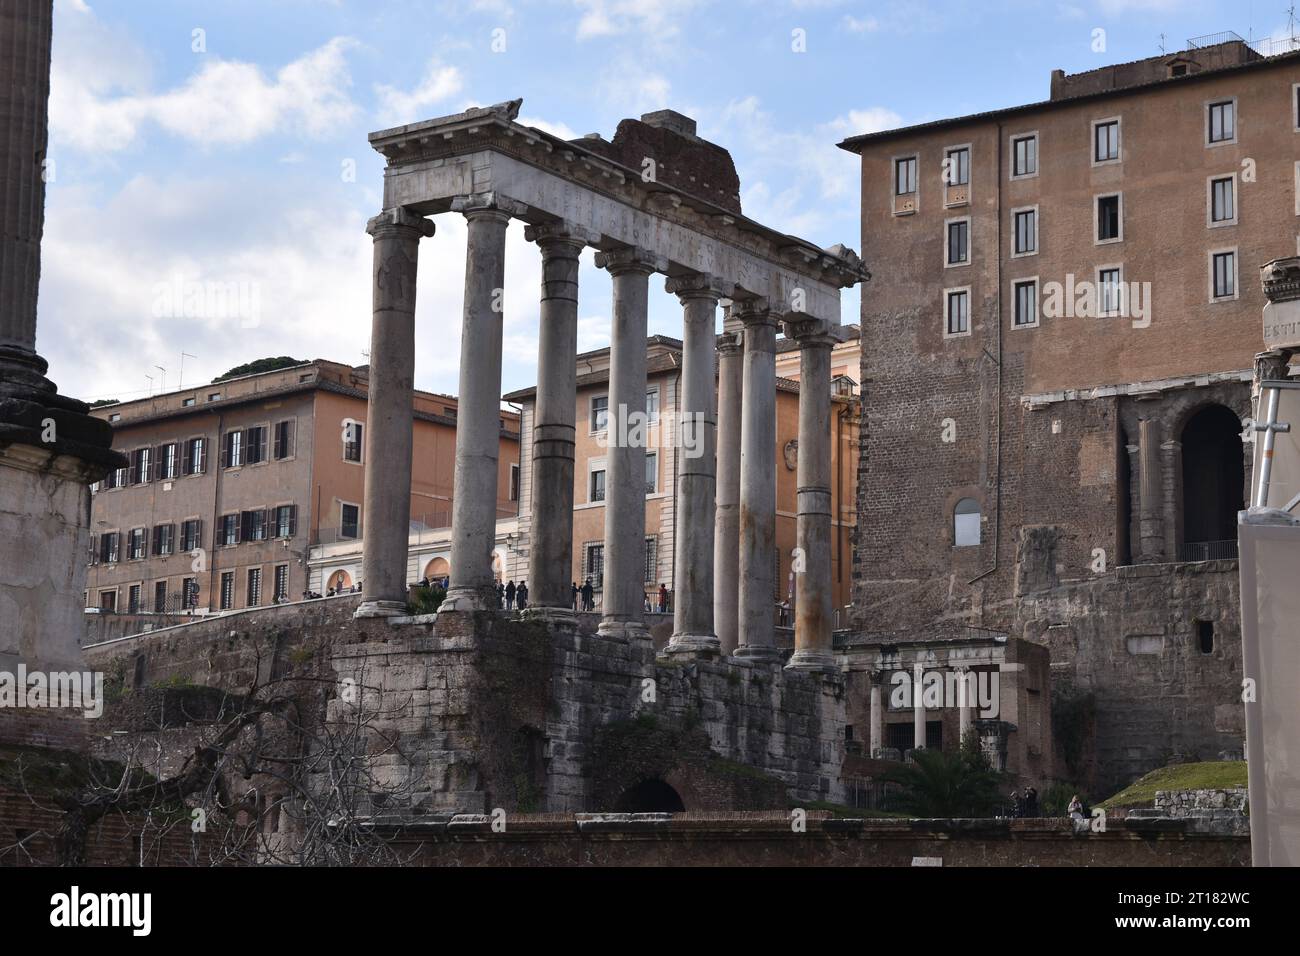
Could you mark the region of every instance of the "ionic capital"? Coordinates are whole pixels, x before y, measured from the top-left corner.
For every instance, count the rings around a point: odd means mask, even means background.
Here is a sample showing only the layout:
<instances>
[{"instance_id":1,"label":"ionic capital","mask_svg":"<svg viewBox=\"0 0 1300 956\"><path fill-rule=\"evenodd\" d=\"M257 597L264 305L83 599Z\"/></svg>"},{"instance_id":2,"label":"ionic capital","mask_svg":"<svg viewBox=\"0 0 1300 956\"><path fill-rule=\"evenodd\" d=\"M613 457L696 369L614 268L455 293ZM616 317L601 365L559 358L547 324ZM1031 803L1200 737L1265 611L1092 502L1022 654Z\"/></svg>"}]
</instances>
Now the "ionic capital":
<instances>
[{"instance_id":1,"label":"ionic capital","mask_svg":"<svg viewBox=\"0 0 1300 956\"><path fill-rule=\"evenodd\" d=\"M612 250L596 252L595 261L596 266L609 271L614 277L622 274L637 273L647 275L657 272L664 272L667 268L667 259L644 248L630 246Z\"/></svg>"},{"instance_id":2,"label":"ionic capital","mask_svg":"<svg viewBox=\"0 0 1300 956\"><path fill-rule=\"evenodd\" d=\"M377 240L386 238L399 237L417 239L422 236L427 238L434 236L436 228L433 221L410 211L404 207L392 207L369 219L366 228L367 233Z\"/></svg>"},{"instance_id":3,"label":"ionic capital","mask_svg":"<svg viewBox=\"0 0 1300 956\"><path fill-rule=\"evenodd\" d=\"M844 340L844 332L841 326L835 325L823 319L805 318L797 320L786 320L785 325L786 336L798 342L801 349L810 348L830 348Z\"/></svg>"},{"instance_id":4,"label":"ionic capital","mask_svg":"<svg viewBox=\"0 0 1300 956\"><path fill-rule=\"evenodd\" d=\"M467 219L482 218L499 218L508 222L511 218L522 216L527 210L527 205L492 191L488 192L457 196L452 199L451 210L465 215Z\"/></svg>"},{"instance_id":5,"label":"ionic capital","mask_svg":"<svg viewBox=\"0 0 1300 956\"><path fill-rule=\"evenodd\" d=\"M715 304L731 292L735 284L726 282L723 278L703 273L695 273L681 276L669 276L665 282L665 288L668 293L677 295L683 303L690 299L711 299Z\"/></svg>"},{"instance_id":6,"label":"ionic capital","mask_svg":"<svg viewBox=\"0 0 1300 956\"><path fill-rule=\"evenodd\" d=\"M526 226L524 235L526 240L537 244L545 257L577 258L585 247L597 243L600 236L578 225L561 221Z\"/></svg>"},{"instance_id":7,"label":"ionic capital","mask_svg":"<svg viewBox=\"0 0 1300 956\"><path fill-rule=\"evenodd\" d=\"M755 298L734 301L730 310L730 318L742 322L746 328L766 326L778 327L779 323L778 316L770 310L770 306L766 298L759 297Z\"/></svg>"}]
</instances>

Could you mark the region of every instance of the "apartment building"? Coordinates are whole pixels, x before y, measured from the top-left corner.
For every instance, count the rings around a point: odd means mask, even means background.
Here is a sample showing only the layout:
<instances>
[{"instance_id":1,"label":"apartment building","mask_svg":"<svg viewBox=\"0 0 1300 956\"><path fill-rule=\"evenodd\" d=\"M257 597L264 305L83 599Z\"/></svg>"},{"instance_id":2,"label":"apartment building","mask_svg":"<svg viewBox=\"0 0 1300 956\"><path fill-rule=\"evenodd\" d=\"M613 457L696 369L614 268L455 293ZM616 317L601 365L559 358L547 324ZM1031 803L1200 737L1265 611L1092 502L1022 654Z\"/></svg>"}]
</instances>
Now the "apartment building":
<instances>
[{"instance_id":1,"label":"apartment building","mask_svg":"<svg viewBox=\"0 0 1300 956\"><path fill-rule=\"evenodd\" d=\"M386 453L370 443L366 422L367 369L316 359L300 365L98 408L93 413L114 425L114 447L128 455L129 464L93 487L87 606L109 612L171 615L225 611L299 599L322 582L309 582L306 556L315 545L360 539L364 533L364 464L368 455ZM452 396L415 392L411 509L413 530L450 526L457 403ZM499 508L513 511L517 497L518 417L507 411L501 415ZM346 589L360 583L344 573L324 586Z\"/></svg>"},{"instance_id":2,"label":"apartment building","mask_svg":"<svg viewBox=\"0 0 1300 956\"><path fill-rule=\"evenodd\" d=\"M863 256L874 276L862 306L864 409L854 599L861 629L914 630L944 619L1003 629L1050 646L1054 677L1098 697L1095 761L1107 778L1122 779L1178 754L1241 750L1235 523L1248 488L1252 357L1262 349L1259 266L1300 246L1300 53L1267 56L1232 36L1191 42L1185 51L1070 75L1055 70L1044 101L850 138L839 145L861 156Z\"/></svg>"},{"instance_id":3,"label":"apartment building","mask_svg":"<svg viewBox=\"0 0 1300 956\"><path fill-rule=\"evenodd\" d=\"M661 584L674 591L676 518L675 498L678 455L676 426L680 400L681 340L657 334L647 339L647 412L645 590L652 603ZM608 412L609 348L578 354L572 580L580 585L590 577L599 599L604 570L605 473ZM858 362L856 328L849 328L845 343L836 348L833 360L835 393L832 408L832 504L834 520L832 568L836 614L844 623L851 589L850 563L855 512L858 412L853 376ZM797 377L798 351L778 338L777 423L774 456L777 463L777 547L772 557L777 570L773 606L792 598L791 555L796 543L796 477L799 385ZM518 527L504 555L506 576L518 580L527 578L531 441L535 387L508 393L503 400L519 406L521 421L521 504Z\"/></svg>"}]
</instances>

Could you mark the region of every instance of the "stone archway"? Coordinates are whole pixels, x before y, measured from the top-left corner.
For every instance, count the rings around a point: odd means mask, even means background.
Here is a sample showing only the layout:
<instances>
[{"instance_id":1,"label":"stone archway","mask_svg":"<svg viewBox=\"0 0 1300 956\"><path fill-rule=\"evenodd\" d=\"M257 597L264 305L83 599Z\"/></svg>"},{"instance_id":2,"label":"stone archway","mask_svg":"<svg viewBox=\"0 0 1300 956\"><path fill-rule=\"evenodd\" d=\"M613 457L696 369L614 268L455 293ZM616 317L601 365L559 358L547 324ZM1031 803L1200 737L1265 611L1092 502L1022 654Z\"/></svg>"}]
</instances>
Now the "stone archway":
<instances>
[{"instance_id":1,"label":"stone archway","mask_svg":"<svg viewBox=\"0 0 1300 956\"><path fill-rule=\"evenodd\" d=\"M649 778L623 791L616 800L613 808L614 812L636 813L657 812L680 813L686 810L682 798L674 788L662 780Z\"/></svg>"},{"instance_id":2,"label":"stone archway","mask_svg":"<svg viewBox=\"0 0 1300 956\"><path fill-rule=\"evenodd\" d=\"M1182 476L1182 545L1180 558L1184 560L1205 560L1218 557L1235 557L1237 512L1244 507L1245 481L1240 418L1230 409L1218 403L1203 407L1188 419L1181 432Z\"/></svg>"}]
</instances>

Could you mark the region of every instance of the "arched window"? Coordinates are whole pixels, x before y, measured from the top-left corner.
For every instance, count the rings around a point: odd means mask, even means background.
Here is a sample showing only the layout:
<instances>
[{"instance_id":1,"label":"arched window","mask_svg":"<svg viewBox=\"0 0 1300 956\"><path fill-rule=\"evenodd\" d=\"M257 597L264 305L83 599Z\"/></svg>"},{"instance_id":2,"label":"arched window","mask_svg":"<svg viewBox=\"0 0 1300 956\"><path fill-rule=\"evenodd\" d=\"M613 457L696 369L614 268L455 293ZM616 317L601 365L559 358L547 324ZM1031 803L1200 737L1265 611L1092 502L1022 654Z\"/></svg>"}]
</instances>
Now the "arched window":
<instances>
[{"instance_id":1,"label":"arched window","mask_svg":"<svg viewBox=\"0 0 1300 956\"><path fill-rule=\"evenodd\" d=\"M1179 560L1192 561L1236 557L1236 534L1237 512L1244 507L1245 487L1241 421L1233 411L1223 405L1210 405L1197 412L1187 423L1182 432L1182 480L1183 544L1180 550Z\"/></svg>"},{"instance_id":2,"label":"arched window","mask_svg":"<svg viewBox=\"0 0 1300 956\"><path fill-rule=\"evenodd\" d=\"M979 503L974 498L963 498L956 505L953 513L954 545L958 547L971 546L978 546L981 541L981 515Z\"/></svg>"}]
</instances>

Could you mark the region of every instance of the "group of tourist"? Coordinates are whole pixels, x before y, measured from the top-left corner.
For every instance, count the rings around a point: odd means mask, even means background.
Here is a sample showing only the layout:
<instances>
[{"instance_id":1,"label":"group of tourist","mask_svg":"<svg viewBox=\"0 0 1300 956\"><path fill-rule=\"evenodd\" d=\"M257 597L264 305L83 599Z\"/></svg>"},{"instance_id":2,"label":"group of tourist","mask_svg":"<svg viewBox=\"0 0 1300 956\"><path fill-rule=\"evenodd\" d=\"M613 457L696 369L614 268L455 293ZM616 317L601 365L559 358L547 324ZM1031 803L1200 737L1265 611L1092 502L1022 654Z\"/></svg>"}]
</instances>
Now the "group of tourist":
<instances>
[{"instance_id":1,"label":"group of tourist","mask_svg":"<svg viewBox=\"0 0 1300 956\"><path fill-rule=\"evenodd\" d=\"M1040 816L1038 792L1033 786L1026 786L1023 791L1013 790L1010 795L1012 807L1012 818L1036 818Z\"/></svg>"},{"instance_id":2,"label":"group of tourist","mask_svg":"<svg viewBox=\"0 0 1300 956\"><path fill-rule=\"evenodd\" d=\"M524 611L527 607L528 591L526 582L521 582L517 585L511 580L504 584L498 582L497 587L499 609Z\"/></svg>"},{"instance_id":3,"label":"group of tourist","mask_svg":"<svg viewBox=\"0 0 1300 956\"><path fill-rule=\"evenodd\" d=\"M595 607L594 598L594 589L591 578L587 577L580 589L576 582L572 582L572 608L575 612L580 610L585 612L594 611Z\"/></svg>"}]
</instances>

